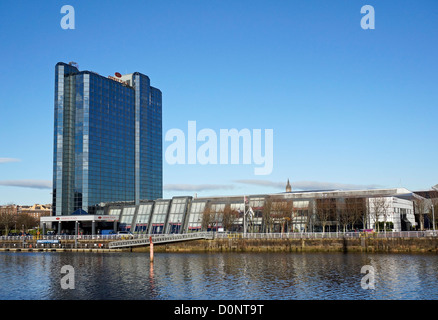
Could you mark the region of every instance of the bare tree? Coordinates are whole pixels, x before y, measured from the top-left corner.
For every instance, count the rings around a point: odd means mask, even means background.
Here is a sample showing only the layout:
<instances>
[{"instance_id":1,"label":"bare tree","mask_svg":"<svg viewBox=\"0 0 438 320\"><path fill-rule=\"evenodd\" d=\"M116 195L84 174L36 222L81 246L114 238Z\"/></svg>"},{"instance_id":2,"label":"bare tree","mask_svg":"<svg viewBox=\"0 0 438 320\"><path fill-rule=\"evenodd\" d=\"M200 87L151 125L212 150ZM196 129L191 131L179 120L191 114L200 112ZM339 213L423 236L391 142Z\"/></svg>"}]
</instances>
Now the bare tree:
<instances>
[{"instance_id":1,"label":"bare tree","mask_svg":"<svg viewBox=\"0 0 438 320\"><path fill-rule=\"evenodd\" d=\"M232 227L235 223L239 217L239 214L237 210L231 209L230 205L226 206L222 213L222 226L223 226L225 230L231 230Z\"/></svg>"},{"instance_id":2,"label":"bare tree","mask_svg":"<svg viewBox=\"0 0 438 320\"><path fill-rule=\"evenodd\" d=\"M382 205L382 214L384 221L383 228L384 226L384 231L386 234L386 231L387 219L390 213L389 208L390 210L391 205L388 201L384 201L384 203Z\"/></svg>"},{"instance_id":3,"label":"bare tree","mask_svg":"<svg viewBox=\"0 0 438 320\"><path fill-rule=\"evenodd\" d=\"M345 200L345 205L347 213L345 218L346 220L346 224L351 226L352 229L355 226L357 222L363 219L364 213L365 212L364 207L364 199L362 198L348 198L346 199Z\"/></svg>"},{"instance_id":4,"label":"bare tree","mask_svg":"<svg viewBox=\"0 0 438 320\"><path fill-rule=\"evenodd\" d=\"M9 232L10 228L12 228L16 222L17 214L17 207L13 204L7 204L7 205L0 207L0 224L3 228L5 231L6 236Z\"/></svg>"},{"instance_id":5,"label":"bare tree","mask_svg":"<svg viewBox=\"0 0 438 320\"><path fill-rule=\"evenodd\" d=\"M372 210L370 210L370 217L373 219L374 223L374 227L379 233L379 226L378 221L379 223L380 218L383 214L386 201L386 199L382 197L375 197L370 200L370 204L372 205Z\"/></svg>"},{"instance_id":6,"label":"bare tree","mask_svg":"<svg viewBox=\"0 0 438 320\"><path fill-rule=\"evenodd\" d=\"M320 222L322 226L323 232L324 233L327 225L329 225L329 222L335 219L336 207L336 199L329 198L324 195L323 194L323 198L319 199L317 199L316 206L316 213Z\"/></svg>"},{"instance_id":7,"label":"bare tree","mask_svg":"<svg viewBox=\"0 0 438 320\"><path fill-rule=\"evenodd\" d=\"M328 220L328 218L326 214L325 205L326 205L325 200L326 199L317 199L316 204L316 214L320 223L321 224L323 233L325 232L325 227Z\"/></svg>"},{"instance_id":8,"label":"bare tree","mask_svg":"<svg viewBox=\"0 0 438 320\"><path fill-rule=\"evenodd\" d=\"M22 227L23 227L23 232L27 232L25 230L35 227L39 225L38 219L31 216L27 214L21 214L17 216L16 222L17 226Z\"/></svg>"},{"instance_id":9,"label":"bare tree","mask_svg":"<svg viewBox=\"0 0 438 320\"><path fill-rule=\"evenodd\" d=\"M347 231L348 224L349 226L351 219L349 216L351 215L351 212L347 206L347 199L342 200L344 201L338 201L337 205L338 219L339 222L343 229L343 233Z\"/></svg>"},{"instance_id":10,"label":"bare tree","mask_svg":"<svg viewBox=\"0 0 438 320\"><path fill-rule=\"evenodd\" d=\"M215 214L210 208L211 207L205 207L204 212L203 210L201 224L203 230L207 230L212 226L214 222L214 218Z\"/></svg>"},{"instance_id":11,"label":"bare tree","mask_svg":"<svg viewBox=\"0 0 438 320\"><path fill-rule=\"evenodd\" d=\"M287 224L291 221L292 209L293 205L292 201L288 200L284 201L276 201L272 203L271 216L273 217L274 221L275 222L279 223L281 227L281 233L284 233L287 228Z\"/></svg>"},{"instance_id":12,"label":"bare tree","mask_svg":"<svg viewBox=\"0 0 438 320\"><path fill-rule=\"evenodd\" d=\"M420 224L420 230L424 230L424 216L426 213L428 209L428 203L426 199L421 197L416 197L413 202L414 202L414 207L415 213L416 215L417 213Z\"/></svg>"},{"instance_id":13,"label":"bare tree","mask_svg":"<svg viewBox=\"0 0 438 320\"><path fill-rule=\"evenodd\" d=\"M307 222L308 224L307 217L307 208L306 210L303 208L297 208L293 207L292 209L292 213L290 225L290 230L293 232L295 232L295 223L299 224L303 224L304 221L304 227L306 230ZM304 218L307 220L303 221L303 219ZM298 228L297 231L299 231Z\"/></svg>"},{"instance_id":14,"label":"bare tree","mask_svg":"<svg viewBox=\"0 0 438 320\"><path fill-rule=\"evenodd\" d=\"M427 215L429 219L432 223L432 229L435 229L436 226L433 225L435 219L435 225L436 223L436 214L438 214L438 198L431 198L430 201L430 209L428 209L427 214Z\"/></svg>"},{"instance_id":15,"label":"bare tree","mask_svg":"<svg viewBox=\"0 0 438 320\"><path fill-rule=\"evenodd\" d=\"M387 198L383 197L377 197L371 199L371 204L373 208L370 212L370 216L374 221L374 225L378 232L380 231L379 221L382 216L383 218L383 228L386 233L386 229L387 219L390 213L390 209L391 205Z\"/></svg>"},{"instance_id":16,"label":"bare tree","mask_svg":"<svg viewBox=\"0 0 438 320\"><path fill-rule=\"evenodd\" d=\"M314 201L310 200L309 199L308 206L306 212L306 219L305 228L305 232L309 232L309 227L312 223L314 213L315 203ZM313 232L313 229L312 230Z\"/></svg>"},{"instance_id":17,"label":"bare tree","mask_svg":"<svg viewBox=\"0 0 438 320\"><path fill-rule=\"evenodd\" d=\"M372 228L371 221L372 217L371 208L371 202L368 198L366 201L366 217L365 217L363 222L365 226L369 229Z\"/></svg>"},{"instance_id":18,"label":"bare tree","mask_svg":"<svg viewBox=\"0 0 438 320\"><path fill-rule=\"evenodd\" d=\"M369 214L369 207L365 198L357 198L356 197L354 206L355 208L354 220L353 224L360 222L362 222L362 226L364 230L365 229Z\"/></svg>"},{"instance_id":19,"label":"bare tree","mask_svg":"<svg viewBox=\"0 0 438 320\"><path fill-rule=\"evenodd\" d=\"M264 205L262 211L262 216L264 227L264 232L268 232L266 233L272 232L273 223L273 219L271 214L272 208L272 204L273 202L271 198L269 197L265 199Z\"/></svg>"}]
</instances>

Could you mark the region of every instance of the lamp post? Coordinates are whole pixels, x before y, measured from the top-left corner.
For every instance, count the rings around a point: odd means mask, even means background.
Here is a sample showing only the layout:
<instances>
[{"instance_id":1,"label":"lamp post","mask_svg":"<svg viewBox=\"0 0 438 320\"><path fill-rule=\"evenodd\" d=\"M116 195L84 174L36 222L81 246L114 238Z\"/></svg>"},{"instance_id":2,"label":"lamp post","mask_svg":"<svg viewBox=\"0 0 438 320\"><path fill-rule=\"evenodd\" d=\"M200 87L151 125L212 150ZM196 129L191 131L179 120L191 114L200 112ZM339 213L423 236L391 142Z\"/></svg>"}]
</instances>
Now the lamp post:
<instances>
[{"instance_id":1,"label":"lamp post","mask_svg":"<svg viewBox=\"0 0 438 320\"><path fill-rule=\"evenodd\" d=\"M245 218L246 214L246 196L244 196L243 209L243 233L245 237L246 234L246 216Z\"/></svg>"},{"instance_id":2,"label":"lamp post","mask_svg":"<svg viewBox=\"0 0 438 320\"><path fill-rule=\"evenodd\" d=\"M433 229L435 232L435 221L434 208L434 204L432 201L432 211L433 225ZM431 190L438 191L438 188L437 187L438 185L437 185L430 187L433 189Z\"/></svg>"},{"instance_id":3,"label":"lamp post","mask_svg":"<svg viewBox=\"0 0 438 320\"><path fill-rule=\"evenodd\" d=\"M249 201L247 196L244 196L244 203L243 220L243 224L244 230L243 228L244 237L246 236L247 232L247 223L246 219L247 211L246 206L247 208L247 204L249 204Z\"/></svg>"},{"instance_id":4,"label":"lamp post","mask_svg":"<svg viewBox=\"0 0 438 320\"><path fill-rule=\"evenodd\" d=\"M74 236L75 240L75 249L77 249L78 243L79 226L79 222L77 221L75 221L75 238Z\"/></svg>"}]
</instances>

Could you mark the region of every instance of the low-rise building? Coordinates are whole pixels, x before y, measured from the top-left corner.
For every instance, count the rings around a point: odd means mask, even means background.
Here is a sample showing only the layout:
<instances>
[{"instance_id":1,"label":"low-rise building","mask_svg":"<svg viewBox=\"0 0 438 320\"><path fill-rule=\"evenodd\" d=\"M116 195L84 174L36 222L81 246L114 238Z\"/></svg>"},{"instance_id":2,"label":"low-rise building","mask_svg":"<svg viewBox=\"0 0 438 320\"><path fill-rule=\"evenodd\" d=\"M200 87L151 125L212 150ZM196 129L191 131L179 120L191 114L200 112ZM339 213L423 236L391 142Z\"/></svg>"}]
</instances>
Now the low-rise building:
<instances>
[{"instance_id":1,"label":"low-rise building","mask_svg":"<svg viewBox=\"0 0 438 320\"><path fill-rule=\"evenodd\" d=\"M195 197L177 197L144 202L136 206L131 203L109 203L104 206L105 214L113 216L119 216L119 229L130 231L134 233L179 233L214 230L245 232L309 232L332 231L346 231L366 229L383 230L382 222L387 230L398 231L406 231L411 230L417 226L413 201L417 195L404 188L354 190L292 191L289 184L286 192L282 193L241 196Z\"/></svg>"},{"instance_id":2,"label":"low-rise building","mask_svg":"<svg viewBox=\"0 0 438 320\"><path fill-rule=\"evenodd\" d=\"M39 219L43 216L50 216L52 212L51 208L51 204L47 204L43 205L39 204L35 204L31 206L19 206L18 209L18 214L26 214L32 217Z\"/></svg>"},{"instance_id":3,"label":"low-rise building","mask_svg":"<svg viewBox=\"0 0 438 320\"><path fill-rule=\"evenodd\" d=\"M357 231L367 229L378 231L409 231L419 228L422 214L416 211L414 202L424 198L418 194L404 188L373 189L361 190L333 190L293 191L288 183L287 192L270 194L206 197L177 196L170 199L144 200L137 205L133 202L103 203L96 209L97 215L80 215L44 217L40 221L49 222L58 222L52 225L57 230L77 228L72 221L79 222L80 233L87 234L101 233L108 228L117 231L129 231L133 233L154 234L164 234L206 231L263 232L328 232Z\"/></svg>"}]
</instances>

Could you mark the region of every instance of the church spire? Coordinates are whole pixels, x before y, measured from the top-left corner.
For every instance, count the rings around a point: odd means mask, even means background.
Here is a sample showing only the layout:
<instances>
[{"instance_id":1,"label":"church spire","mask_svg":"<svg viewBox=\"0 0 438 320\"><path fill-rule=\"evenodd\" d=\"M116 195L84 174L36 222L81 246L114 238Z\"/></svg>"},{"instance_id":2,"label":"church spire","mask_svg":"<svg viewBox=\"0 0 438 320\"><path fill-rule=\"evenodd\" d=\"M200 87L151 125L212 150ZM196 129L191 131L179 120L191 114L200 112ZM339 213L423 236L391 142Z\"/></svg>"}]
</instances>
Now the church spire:
<instances>
[{"instance_id":1,"label":"church spire","mask_svg":"<svg viewBox=\"0 0 438 320\"><path fill-rule=\"evenodd\" d=\"M286 192L292 192L291 186L288 178L286 188Z\"/></svg>"}]
</instances>

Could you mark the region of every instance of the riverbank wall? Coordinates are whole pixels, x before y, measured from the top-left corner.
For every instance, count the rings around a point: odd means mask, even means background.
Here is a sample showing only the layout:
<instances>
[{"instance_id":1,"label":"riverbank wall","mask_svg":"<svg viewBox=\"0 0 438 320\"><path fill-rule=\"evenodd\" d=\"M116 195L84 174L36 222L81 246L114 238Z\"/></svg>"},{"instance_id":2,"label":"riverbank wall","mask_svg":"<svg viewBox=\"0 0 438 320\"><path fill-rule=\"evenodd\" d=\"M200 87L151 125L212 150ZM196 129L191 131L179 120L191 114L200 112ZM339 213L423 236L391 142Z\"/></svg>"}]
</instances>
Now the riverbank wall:
<instances>
[{"instance_id":1,"label":"riverbank wall","mask_svg":"<svg viewBox=\"0 0 438 320\"><path fill-rule=\"evenodd\" d=\"M356 238L350 239L346 238L326 239L228 239L198 240L158 245L154 245L154 252L376 252L383 252L388 253L392 252L413 253L438 253L438 238L433 237L429 238ZM131 251L149 251L149 247L133 247Z\"/></svg>"},{"instance_id":2,"label":"riverbank wall","mask_svg":"<svg viewBox=\"0 0 438 320\"><path fill-rule=\"evenodd\" d=\"M438 237L406 237L382 238L370 236L350 237L310 239L306 238L298 239L283 238L271 239L220 238L209 240L193 240L154 245L154 252L351 252L390 253L394 252L409 253L431 253L438 254ZM144 246L112 249L108 249L109 240L94 242L68 240L53 244L39 244L34 241L23 242L15 241L0 241L0 251L31 252L41 251L46 252L124 252L128 251L137 252L149 252L149 246Z\"/></svg>"},{"instance_id":3,"label":"riverbank wall","mask_svg":"<svg viewBox=\"0 0 438 320\"><path fill-rule=\"evenodd\" d=\"M0 252L91 252L99 252L103 253L110 252L120 252L125 250L119 249L107 249L103 248L97 249L72 248L31 248L28 247L24 248L0 248Z\"/></svg>"}]
</instances>

